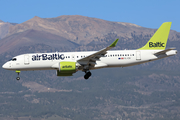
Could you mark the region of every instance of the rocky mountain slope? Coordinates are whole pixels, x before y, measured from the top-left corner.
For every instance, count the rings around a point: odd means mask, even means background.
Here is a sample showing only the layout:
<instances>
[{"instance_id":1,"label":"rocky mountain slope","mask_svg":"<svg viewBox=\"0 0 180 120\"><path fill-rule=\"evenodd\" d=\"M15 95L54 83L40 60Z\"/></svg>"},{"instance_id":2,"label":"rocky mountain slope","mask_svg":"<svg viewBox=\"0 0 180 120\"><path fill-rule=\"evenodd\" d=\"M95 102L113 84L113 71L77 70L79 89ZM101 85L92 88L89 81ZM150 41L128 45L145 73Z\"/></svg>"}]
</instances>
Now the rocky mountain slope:
<instances>
[{"instance_id":1,"label":"rocky mountain slope","mask_svg":"<svg viewBox=\"0 0 180 120\"><path fill-rule=\"evenodd\" d=\"M77 15L72 16L61 16L54 18L40 18L36 16L33 18L23 23L12 26L9 28L7 37L1 40L0 45L0 49L1 53L5 52L11 49L18 48L21 46L26 46L33 45L30 43L37 44L42 43L54 48L58 48L57 41L59 46L66 46L66 48L73 48L74 51L73 43L80 46L77 49L77 45L75 50L97 50L109 44L114 40L118 38L121 40L118 44L117 49L136 49L141 46L145 44L148 40L154 33L157 30L142 27L131 23L113 22L107 21L95 18L91 18ZM180 38L180 33L174 31L170 31L169 41L178 41ZM67 40L73 44L67 45L60 41L63 39L67 41ZM45 38L50 39L56 39L56 42L52 41L50 45ZM133 44L132 48L128 48L129 45L123 46L126 44ZM98 48L93 46L97 44ZM32 34L33 30L36 34Z\"/></svg>"},{"instance_id":2,"label":"rocky mountain slope","mask_svg":"<svg viewBox=\"0 0 180 120\"><path fill-rule=\"evenodd\" d=\"M135 31L139 32L138 33L143 31L145 29L137 25L125 23L116 22L112 22L99 19L86 17L82 16L74 15L76 16L62 16L55 18L41 18L37 17L37 16L21 24L15 26L10 28L9 35L15 34L13 33L23 32L29 29L34 29L40 31L44 31L52 33L63 37L79 44L87 44L92 41L97 39L93 39L96 37L101 38L108 33L117 33L118 37L119 36L130 38L131 36L131 32ZM132 26L132 30L128 29ZM148 31L144 31L145 33L150 31L146 30ZM153 32L152 30L151 33Z\"/></svg>"},{"instance_id":3,"label":"rocky mountain slope","mask_svg":"<svg viewBox=\"0 0 180 120\"><path fill-rule=\"evenodd\" d=\"M27 30L32 29L40 31L44 31L63 37L79 44L86 45L91 42L94 41L99 40L95 38L103 39L108 33L112 33L117 34L117 36L121 37L127 40L132 38L131 34L133 33L137 35L154 35L152 34L156 31L155 30L146 28L133 24L129 23L117 22L112 22L99 19L76 15L71 16L63 15L65 16L61 16L54 18L41 18L36 16L33 18L23 23L17 25L10 28L9 32L9 36L15 33L23 32ZM174 35L178 33L174 31L171 34L170 39L174 40L178 37ZM157 28L159 27L158 25Z\"/></svg>"},{"instance_id":4,"label":"rocky mountain slope","mask_svg":"<svg viewBox=\"0 0 180 120\"><path fill-rule=\"evenodd\" d=\"M7 34L8 34L9 30L10 27L16 25L14 23L2 22L4 21L0 20L0 39L4 38Z\"/></svg>"}]
</instances>

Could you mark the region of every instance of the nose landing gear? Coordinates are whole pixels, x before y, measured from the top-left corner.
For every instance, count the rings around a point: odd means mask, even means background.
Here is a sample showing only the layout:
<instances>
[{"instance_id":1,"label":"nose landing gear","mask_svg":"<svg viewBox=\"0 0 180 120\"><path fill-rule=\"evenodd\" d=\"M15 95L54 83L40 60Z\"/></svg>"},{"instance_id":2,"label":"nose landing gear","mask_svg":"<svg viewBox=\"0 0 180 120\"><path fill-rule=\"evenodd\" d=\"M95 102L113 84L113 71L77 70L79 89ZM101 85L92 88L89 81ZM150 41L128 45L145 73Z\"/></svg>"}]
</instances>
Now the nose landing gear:
<instances>
[{"instance_id":1,"label":"nose landing gear","mask_svg":"<svg viewBox=\"0 0 180 120\"><path fill-rule=\"evenodd\" d=\"M16 70L17 75L18 73L18 78L17 76L16 80L20 80L20 79L19 75L21 71Z\"/></svg>"}]
</instances>

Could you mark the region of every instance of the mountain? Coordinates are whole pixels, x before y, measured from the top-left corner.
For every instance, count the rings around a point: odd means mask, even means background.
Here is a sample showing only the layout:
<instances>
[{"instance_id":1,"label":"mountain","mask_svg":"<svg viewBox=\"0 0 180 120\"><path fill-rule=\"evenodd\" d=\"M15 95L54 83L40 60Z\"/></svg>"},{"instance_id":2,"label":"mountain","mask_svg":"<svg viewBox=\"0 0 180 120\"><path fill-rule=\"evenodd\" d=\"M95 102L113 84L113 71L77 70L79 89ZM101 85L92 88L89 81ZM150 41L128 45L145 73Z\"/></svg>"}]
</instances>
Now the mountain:
<instances>
[{"instance_id":1,"label":"mountain","mask_svg":"<svg viewBox=\"0 0 180 120\"><path fill-rule=\"evenodd\" d=\"M35 29L30 29L20 33L16 33L12 35L8 36L5 38L1 40L0 49L1 50L0 53L2 53L9 50L15 50L23 46L31 46L39 44L41 44L49 46L53 48L57 48L67 50L65 46L70 46L72 50L73 49L74 49L79 46L79 45L75 43L68 40L67 39L60 36L55 35L44 31L45 32L34 30ZM26 52L28 52L27 50Z\"/></svg>"},{"instance_id":2,"label":"mountain","mask_svg":"<svg viewBox=\"0 0 180 120\"><path fill-rule=\"evenodd\" d=\"M4 37L8 34L9 30L10 27L15 25L15 23L2 22L4 21L0 20L0 21L0 39L4 38Z\"/></svg>"},{"instance_id":3,"label":"mountain","mask_svg":"<svg viewBox=\"0 0 180 120\"><path fill-rule=\"evenodd\" d=\"M18 32L22 32L27 30L30 29L34 29L36 30L49 32L63 37L79 44L85 44L85 45L94 40L96 41L95 37L101 38L108 33L117 33L118 37L120 35L123 37L127 37L127 38L131 37L131 33L133 30L137 31L141 32L145 29L137 25L125 23L116 22L112 22L99 19L95 18L92 18L76 15L73 16L62 16L55 18L40 18L36 16L33 18L21 24L15 26L10 29L9 34L10 35ZM132 30L130 30L129 27L131 27L134 29ZM149 32L148 29L147 32ZM153 32L152 30L151 33Z\"/></svg>"},{"instance_id":4,"label":"mountain","mask_svg":"<svg viewBox=\"0 0 180 120\"><path fill-rule=\"evenodd\" d=\"M142 27L134 24L128 23L116 22L112 22L99 19L76 15L69 16L67 15L63 15L65 16L61 16L54 18L41 18L36 16L33 18L23 23L15 25L10 27L8 33L8 37L11 36L12 40L12 41L16 41L16 44L21 44L22 42L21 40L17 42L17 35L22 36L29 34L27 31L35 30L36 32L40 32L45 34L49 33L53 35L59 36L75 43L81 46L75 50L97 50L109 44L115 39L120 38L121 42L117 43L119 44L117 48L127 49L135 49L145 44L149 38L153 35L156 30ZM171 30L170 36L169 37L169 41L175 41L179 40L180 36L180 33ZM124 47L125 44L134 44L133 48L132 47L130 48ZM39 43L43 43L45 42L41 39L35 37L33 38L38 39ZM26 39L23 42L24 46L29 44ZM6 38L5 39L0 41L3 41L8 43L6 44L11 44L6 41L10 41ZM94 47L94 45L98 45L99 48ZM135 40L140 37L140 40ZM56 43L53 44L56 46ZM66 47L70 47L72 46L68 46ZM1 52L1 47L0 50Z\"/></svg>"},{"instance_id":5,"label":"mountain","mask_svg":"<svg viewBox=\"0 0 180 120\"><path fill-rule=\"evenodd\" d=\"M86 45L91 42L94 41L99 41L97 40L102 39L109 33L114 33L118 36L122 37L126 40L133 37L131 35L135 30L136 34L136 35L147 34L153 34L154 30L146 28L141 27L137 25L128 23L114 22L107 21L95 18L91 18L77 15L72 15L74 16L62 16L55 18L41 18L36 16L33 18L21 24L11 27L9 31L9 35L11 35L15 33L23 32L27 30L32 29L40 31L44 31L57 35L61 36L67 39L82 45Z\"/></svg>"},{"instance_id":6,"label":"mountain","mask_svg":"<svg viewBox=\"0 0 180 120\"><path fill-rule=\"evenodd\" d=\"M151 62L136 66L125 68L112 68L95 70L91 71L92 75L87 82L83 77L84 73L80 71L70 77L56 77L56 71L23 71L20 73L21 81L16 81L15 79L17 75L14 71L10 71L0 68L0 119L13 120L21 119L26 120L49 120L51 119L56 120L63 119L72 120L87 119L85 120L100 119L106 120L113 119L153 120L158 119L163 120L168 119L179 120L180 112L180 76L179 72L180 64L180 56L178 53L177 55L157 61ZM119 41L117 45L114 49L136 49L141 47L149 40L156 30L142 27L131 23L113 22L99 19L76 15L71 16L61 16L54 18L45 18L35 17L23 23L14 25L9 27L8 32L5 37L0 40L0 66L2 66L6 61L14 56L25 53L44 52L69 51L99 50L112 43L115 39L119 38ZM167 48L174 47L180 52L180 33L172 30L170 32Z\"/></svg>"}]
</instances>

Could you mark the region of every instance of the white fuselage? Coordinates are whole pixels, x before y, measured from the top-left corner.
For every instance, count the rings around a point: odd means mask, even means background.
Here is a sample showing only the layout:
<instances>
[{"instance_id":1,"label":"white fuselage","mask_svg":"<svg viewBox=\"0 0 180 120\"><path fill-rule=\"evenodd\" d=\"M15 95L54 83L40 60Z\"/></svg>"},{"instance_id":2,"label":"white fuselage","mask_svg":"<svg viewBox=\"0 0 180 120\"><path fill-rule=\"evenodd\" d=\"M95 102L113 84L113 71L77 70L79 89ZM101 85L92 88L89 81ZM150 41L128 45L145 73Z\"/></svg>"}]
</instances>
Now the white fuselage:
<instances>
[{"instance_id":1,"label":"white fuselage","mask_svg":"<svg viewBox=\"0 0 180 120\"><path fill-rule=\"evenodd\" d=\"M35 53L25 54L19 55L15 57L10 61L6 62L3 66L3 68L10 70L51 70L58 69L55 64L56 64L63 61L71 61L76 62L84 57L88 56L98 51L90 51L88 52L65 52L45 53ZM111 51L107 51L107 54L102 57L101 56L99 60L97 60L95 66L89 69L96 69L110 67L125 67L140 64L167 57L171 56L176 54L178 52L175 50L173 50L166 52L166 54L161 55L157 56L153 54L160 51L161 50L113 50ZM81 70L83 69L79 69L77 70Z\"/></svg>"}]
</instances>

